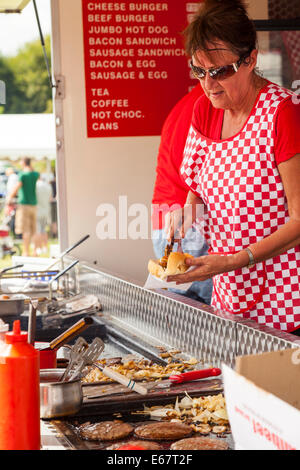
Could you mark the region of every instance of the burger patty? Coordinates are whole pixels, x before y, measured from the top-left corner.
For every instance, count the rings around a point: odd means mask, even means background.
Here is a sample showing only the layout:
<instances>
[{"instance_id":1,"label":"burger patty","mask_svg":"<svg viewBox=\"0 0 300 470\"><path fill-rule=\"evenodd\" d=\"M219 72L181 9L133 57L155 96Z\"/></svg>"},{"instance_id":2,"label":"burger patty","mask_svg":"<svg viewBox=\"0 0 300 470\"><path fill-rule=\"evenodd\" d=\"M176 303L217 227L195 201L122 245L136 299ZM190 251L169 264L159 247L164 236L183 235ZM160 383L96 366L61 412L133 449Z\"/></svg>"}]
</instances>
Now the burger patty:
<instances>
[{"instance_id":1,"label":"burger patty","mask_svg":"<svg viewBox=\"0 0 300 470\"><path fill-rule=\"evenodd\" d=\"M181 439L187 437L191 435L193 431L190 427L182 423L161 422L157 423L144 424L138 427L134 431L136 436L140 438L152 440L152 439L159 440L168 440Z\"/></svg>"},{"instance_id":2,"label":"burger patty","mask_svg":"<svg viewBox=\"0 0 300 470\"><path fill-rule=\"evenodd\" d=\"M189 438L180 440L172 444L170 448L172 450L228 450L228 444L221 440L213 439L205 437L195 437L193 438Z\"/></svg>"},{"instance_id":3,"label":"burger patty","mask_svg":"<svg viewBox=\"0 0 300 470\"><path fill-rule=\"evenodd\" d=\"M93 423L95 424L85 423L79 427L79 431L81 438L88 440L100 440L105 441L116 440L124 438L128 436L133 432L133 428L130 424L119 421L103 421L105 422Z\"/></svg>"},{"instance_id":4,"label":"burger patty","mask_svg":"<svg viewBox=\"0 0 300 470\"><path fill-rule=\"evenodd\" d=\"M142 447L146 450L161 450L162 448L158 443L150 441L143 440L131 440L129 441L116 443L106 448L106 450L116 450L120 447L124 445L129 445Z\"/></svg>"}]
</instances>

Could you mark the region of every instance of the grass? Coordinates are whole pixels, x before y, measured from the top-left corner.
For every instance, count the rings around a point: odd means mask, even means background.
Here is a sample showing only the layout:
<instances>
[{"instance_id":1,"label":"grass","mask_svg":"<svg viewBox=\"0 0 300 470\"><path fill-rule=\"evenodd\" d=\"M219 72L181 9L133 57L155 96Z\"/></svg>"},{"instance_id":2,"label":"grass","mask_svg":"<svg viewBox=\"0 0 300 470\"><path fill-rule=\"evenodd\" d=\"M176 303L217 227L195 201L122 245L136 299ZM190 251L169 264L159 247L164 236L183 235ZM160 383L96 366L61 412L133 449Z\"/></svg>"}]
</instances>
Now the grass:
<instances>
[{"instance_id":1,"label":"grass","mask_svg":"<svg viewBox=\"0 0 300 470\"><path fill-rule=\"evenodd\" d=\"M12 266L12 258L10 255L6 255L4 258L0 259L0 271L4 269ZM15 239L12 233L10 235L14 242L15 250L16 251L15 255L21 255L22 249L22 240L18 239ZM57 245L59 241L55 238L51 238L49 237L47 253L43 254L38 257L41 257L46 258L50 256L50 249L51 245ZM4 216L4 202L0 200L0 225L3 220Z\"/></svg>"},{"instance_id":2,"label":"grass","mask_svg":"<svg viewBox=\"0 0 300 470\"><path fill-rule=\"evenodd\" d=\"M10 256L7 256L3 258L0 261L0 270L2 270L11 266L12 265L12 261Z\"/></svg>"},{"instance_id":3,"label":"grass","mask_svg":"<svg viewBox=\"0 0 300 470\"><path fill-rule=\"evenodd\" d=\"M2 270L11 266L12 266L12 258L10 255L6 255L4 258L0 259L0 270ZM40 255L39 257L44 258L48 258L50 255L50 249L51 245L56 245L58 244L58 240L56 239L50 239L48 243L48 249L46 253ZM22 241L20 240L15 240L15 243L21 246L22 248Z\"/></svg>"}]
</instances>

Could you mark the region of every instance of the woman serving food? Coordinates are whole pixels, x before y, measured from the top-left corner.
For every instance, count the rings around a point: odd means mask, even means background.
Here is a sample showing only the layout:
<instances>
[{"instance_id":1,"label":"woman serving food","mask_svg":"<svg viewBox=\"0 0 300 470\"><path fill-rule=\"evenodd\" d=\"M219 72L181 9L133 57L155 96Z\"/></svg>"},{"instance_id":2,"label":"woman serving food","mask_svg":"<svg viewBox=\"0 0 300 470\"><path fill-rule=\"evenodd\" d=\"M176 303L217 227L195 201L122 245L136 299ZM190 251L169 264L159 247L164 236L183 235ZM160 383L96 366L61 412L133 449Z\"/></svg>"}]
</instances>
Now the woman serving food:
<instances>
[{"instance_id":1,"label":"woman serving food","mask_svg":"<svg viewBox=\"0 0 300 470\"><path fill-rule=\"evenodd\" d=\"M256 68L258 51L256 30L240 0L206 0L196 17L186 30L186 50L191 59L191 70L200 81L204 94L195 104L191 128L187 140L180 175L190 188L185 207L167 215L166 226L169 241L173 239L179 228L181 238L191 223L195 223L198 207L204 207L203 229L210 246L209 255L186 260L186 264L195 268L183 274L168 276L168 280L180 283L205 280L213 277L214 286L211 304L217 308L255 320L259 323L289 332L300 328L300 150L300 107L290 91L261 77ZM184 216L187 207L192 209L188 221Z\"/></svg>"}]
</instances>

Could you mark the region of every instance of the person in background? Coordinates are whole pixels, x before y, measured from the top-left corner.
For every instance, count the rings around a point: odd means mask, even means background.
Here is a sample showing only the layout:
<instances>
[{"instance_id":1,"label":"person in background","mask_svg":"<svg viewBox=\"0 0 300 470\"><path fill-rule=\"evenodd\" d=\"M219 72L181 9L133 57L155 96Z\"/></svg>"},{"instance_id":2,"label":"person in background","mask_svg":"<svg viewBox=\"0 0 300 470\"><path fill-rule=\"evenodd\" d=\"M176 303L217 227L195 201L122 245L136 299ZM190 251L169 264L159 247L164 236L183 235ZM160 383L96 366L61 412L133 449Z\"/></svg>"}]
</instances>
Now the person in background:
<instances>
[{"instance_id":1,"label":"person in background","mask_svg":"<svg viewBox=\"0 0 300 470\"><path fill-rule=\"evenodd\" d=\"M36 253L37 255L44 254L48 253L48 239L47 226L50 222L51 212L52 186L46 180L42 174L36 184L37 208L37 230L34 239Z\"/></svg>"},{"instance_id":2,"label":"person in background","mask_svg":"<svg viewBox=\"0 0 300 470\"><path fill-rule=\"evenodd\" d=\"M185 261L194 269L182 275L169 276L168 280L182 283L213 278L214 284L211 305L216 308L244 318L249 318L262 325L300 334L300 187L299 183L300 167L300 107L296 95L289 90L262 77L257 71L257 34L253 23L248 16L245 4L240 0L205 0L202 8L186 30L186 52L191 58L191 68L205 92L195 105L181 169L181 174L190 188L186 204L195 208L204 206L203 230L210 244L210 255ZM183 210L173 212L169 220L169 234L170 238L178 226L177 220L182 227Z\"/></svg>"},{"instance_id":3,"label":"person in background","mask_svg":"<svg viewBox=\"0 0 300 470\"><path fill-rule=\"evenodd\" d=\"M189 190L189 188L181 177L179 170L182 162L184 149L191 121L194 104L200 98L203 93L202 86L198 84L173 107L163 125L159 150L157 158L156 177L152 201L152 239L154 251L157 258L161 258L164 254L164 252L167 242L165 231L165 218L169 211L177 207L183 207ZM188 232L182 242L182 247L183 252L192 254L193 256L198 257L207 254L207 245L204 238L194 226ZM188 290L176 290L172 289L172 291L188 297L193 298L206 304L210 304L212 289L212 280L209 279L203 282L194 282ZM176 242L172 251L179 250Z\"/></svg>"},{"instance_id":4,"label":"person in background","mask_svg":"<svg viewBox=\"0 0 300 470\"><path fill-rule=\"evenodd\" d=\"M11 193L13 189L16 185L18 181L18 176L14 168L12 167L7 167L5 172L7 177L6 190L6 196L7 196Z\"/></svg>"},{"instance_id":5,"label":"person in background","mask_svg":"<svg viewBox=\"0 0 300 470\"><path fill-rule=\"evenodd\" d=\"M53 176L50 182L52 188L51 209L51 235L54 239L58 236L57 219L57 197L56 178L56 174L54 170Z\"/></svg>"},{"instance_id":6,"label":"person in background","mask_svg":"<svg viewBox=\"0 0 300 470\"><path fill-rule=\"evenodd\" d=\"M11 204L16 196L18 196L18 204L16 212L15 230L16 234L22 234L23 249L22 256L30 256L30 246L36 231L37 200L36 193L36 184L40 174L32 169L31 163L31 159L26 157L21 161L22 170L19 174L17 183L8 196L7 204ZM33 254L35 257L35 249Z\"/></svg>"},{"instance_id":7,"label":"person in background","mask_svg":"<svg viewBox=\"0 0 300 470\"><path fill-rule=\"evenodd\" d=\"M10 217L9 218L10 220L9 224L9 228L15 236L15 220L16 204L13 202L9 204L8 203L8 197L16 185L18 181L18 176L14 168L9 166L6 170L7 181L6 186L6 198L5 215Z\"/></svg>"}]
</instances>

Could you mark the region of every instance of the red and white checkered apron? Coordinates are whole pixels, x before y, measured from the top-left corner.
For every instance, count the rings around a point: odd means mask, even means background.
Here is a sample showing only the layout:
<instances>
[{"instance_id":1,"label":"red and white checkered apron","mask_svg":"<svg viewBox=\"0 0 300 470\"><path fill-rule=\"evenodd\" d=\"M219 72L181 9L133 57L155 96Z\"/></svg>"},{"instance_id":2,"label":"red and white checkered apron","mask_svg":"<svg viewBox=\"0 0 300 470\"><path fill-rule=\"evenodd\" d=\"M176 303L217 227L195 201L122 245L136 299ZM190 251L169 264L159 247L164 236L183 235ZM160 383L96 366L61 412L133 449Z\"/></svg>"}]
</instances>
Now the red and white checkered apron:
<instances>
[{"instance_id":1,"label":"red and white checkered apron","mask_svg":"<svg viewBox=\"0 0 300 470\"><path fill-rule=\"evenodd\" d=\"M290 96L290 91L271 83L262 90L244 128L232 138L217 141L207 138L191 127L186 144L184 156L180 172L183 179L190 189L202 199L207 208L205 236L210 243L211 252L224 255L238 252L270 235L289 220L287 202L274 155L274 132L276 112L279 104ZM213 278L214 285L212 305L220 309L252 319L261 324L290 332L300 326L300 246L285 253L249 268L245 267L231 272L218 275Z\"/></svg>"}]
</instances>

